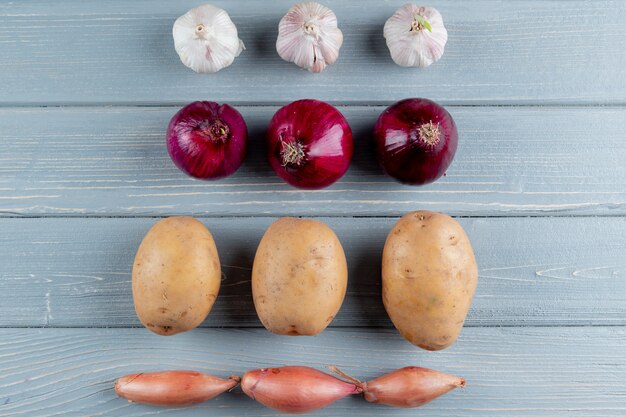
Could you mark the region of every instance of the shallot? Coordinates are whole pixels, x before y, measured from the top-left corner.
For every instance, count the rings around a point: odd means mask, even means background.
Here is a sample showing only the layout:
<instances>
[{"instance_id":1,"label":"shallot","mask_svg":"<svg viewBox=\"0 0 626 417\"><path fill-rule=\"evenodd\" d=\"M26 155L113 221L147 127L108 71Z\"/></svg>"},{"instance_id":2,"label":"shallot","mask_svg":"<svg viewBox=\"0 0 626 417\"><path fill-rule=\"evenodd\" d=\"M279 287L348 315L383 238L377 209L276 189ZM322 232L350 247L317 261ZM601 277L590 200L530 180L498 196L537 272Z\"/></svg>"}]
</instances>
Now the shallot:
<instances>
[{"instance_id":1,"label":"shallot","mask_svg":"<svg viewBox=\"0 0 626 417\"><path fill-rule=\"evenodd\" d=\"M417 407L427 403L444 394L456 388L465 386L465 379L426 368L412 366L401 368L367 382L360 381L344 373L336 367L332 366L329 368L335 373L352 382L363 390L364 397L368 402L384 404L395 407L406 408Z\"/></svg>"},{"instance_id":2,"label":"shallot","mask_svg":"<svg viewBox=\"0 0 626 417\"><path fill-rule=\"evenodd\" d=\"M278 410L293 413L304 413L324 407L346 396L361 393L363 389L353 383L344 381L310 367L298 366L286 366L278 368L266 368L249 371L244 374L241 383L241 387L248 396L266 406Z\"/></svg>"},{"instance_id":3,"label":"shallot","mask_svg":"<svg viewBox=\"0 0 626 417\"><path fill-rule=\"evenodd\" d=\"M118 379L115 384L115 392L128 401L161 406L182 406L207 401L235 387L241 379L237 376L231 376L228 380L207 374L194 371L179 370L177 371L169 371L133 374L127 375Z\"/></svg>"},{"instance_id":4,"label":"shallot","mask_svg":"<svg viewBox=\"0 0 626 417\"><path fill-rule=\"evenodd\" d=\"M411 366L399 369L367 382L364 393L365 399L370 402L405 408L421 406L456 388L465 386L465 379L424 368Z\"/></svg>"}]
</instances>

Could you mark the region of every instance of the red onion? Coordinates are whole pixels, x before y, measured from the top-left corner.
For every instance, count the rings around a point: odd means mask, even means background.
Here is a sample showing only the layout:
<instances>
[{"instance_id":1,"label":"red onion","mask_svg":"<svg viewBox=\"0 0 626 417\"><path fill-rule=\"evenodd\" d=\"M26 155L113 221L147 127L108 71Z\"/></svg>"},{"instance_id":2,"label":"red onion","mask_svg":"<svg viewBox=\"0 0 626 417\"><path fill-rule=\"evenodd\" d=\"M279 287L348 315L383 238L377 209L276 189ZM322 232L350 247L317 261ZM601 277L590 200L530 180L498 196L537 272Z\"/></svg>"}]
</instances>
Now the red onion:
<instances>
[{"instance_id":1,"label":"red onion","mask_svg":"<svg viewBox=\"0 0 626 417\"><path fill-rule=\"evenodd\" d=\"M246 124L240 113L230 105L206 101L196 101L185 106L172 117L167 130L167 148L173 162L180 170L193 177L203 179L213 179L222 178L232 174L239 168L245 158L248 132Z\"/></svg>"},{"instance_id":2,"label":"red onion","mask_svg":"<svg viewBox=\"0 0 626 417\"><path fill-rule=\"evenodd\" d=\"M315 189L327 187L343 176L349 165L353 152L352 132L344 116L334 107L322 101L306 99L293 102L279 109L273 117L267 130L268 156L272 168L284 181L298 188Z\"/></svg>"},{"instance_id":3,"label":"red onion","mask_svg":"<svg viewBox=\"0 0 626 417\"><path fill-rule=\"evenodd\" d=\"M419 98L413 98L400 101L387 108L379 117L374 128L374 136L379 163L387 174L403 183L415 185L423 185L434 181L443 175L453 159L457 148L458 136L456 125L450 114L441 106L430 100Z\"/></svg>"},{"instance_id":4,"label":"red onion","mask_svg":"<svg viewBox=\"0 0 626 417\"><path fill-rule=\"evenodd\" d=\"M241 379L237 376L231 376L228 380L195 371L182 371L169 371L133 374L127 375L118 379L115 384L115 390L117 394L131 402L135 402L153 405L168 406L179 406L192 404L209 400L235 387Z\"/></svg>"},{"instance_id":5,"label":"red onion","mask_svg":"<svg viewBox=\"0 0 626 417\"><path fill-rule=\"evenodd\" d=\"M248 396L266 406L277 410L292 413L304 413L324 407L348 395L361 393L362 389L354 384L344 381L312 368L303 366L284 366L286 367L258 369L246 372L241 381L241 387Z\"/></svg>"}]
</instances>

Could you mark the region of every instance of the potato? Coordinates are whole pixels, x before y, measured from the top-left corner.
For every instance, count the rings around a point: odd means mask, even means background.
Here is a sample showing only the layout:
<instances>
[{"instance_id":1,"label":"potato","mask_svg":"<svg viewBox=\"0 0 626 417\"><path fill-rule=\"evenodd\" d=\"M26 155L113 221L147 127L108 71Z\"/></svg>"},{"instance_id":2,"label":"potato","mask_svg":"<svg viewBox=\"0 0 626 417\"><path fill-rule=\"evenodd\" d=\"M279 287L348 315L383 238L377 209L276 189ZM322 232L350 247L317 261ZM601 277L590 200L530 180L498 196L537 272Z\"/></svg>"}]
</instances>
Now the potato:
<instances>
[{"instance_id":1,"label":"potato","mask_svg":"<svg viewBox=\"0 0 626 417\"><path fill-rule=\"evenodd\" d=\"M281 218L270 226L259 244L254 261L252 273L252 291L256 311L263 325L271 332L284 335L315 335L324 330L333 319L340 308L346 292L347 284L347 265L343 249L336 235L327 225L313 220L290 218Z\"/></svg>"},{"instance_id":2,"label":"potato","mask_svg":"<svg viewBox=\"0 0 626 417\"><path fill-rule=\"evenodd\" d=\"M384 248L382 267L383 299L384 305L394 325L406 340L420 347L429 350L439 350L447 348L455 342L461 330L472 300L477 284L477 268L472 247L468 238L461 226L452 218L444 214L425 211L416 211L406 215L399 220L388 235Z\"/></svg>"},{"instance_id":3,"label":"potato","mask_svg":"<svg viewBox=\"0 0 626 417\"><path fill-rule=\"evenodd\" d=\"M221 278L221 269L217 250L212 235L201 222L191 217L170 217L157 222L145 236L136 254L132 274L132 287L135 310L142 324L155 333L162 335L172 335L195 328L205 319L212 307L219 291Z\"/></svg>"}]
</instances>

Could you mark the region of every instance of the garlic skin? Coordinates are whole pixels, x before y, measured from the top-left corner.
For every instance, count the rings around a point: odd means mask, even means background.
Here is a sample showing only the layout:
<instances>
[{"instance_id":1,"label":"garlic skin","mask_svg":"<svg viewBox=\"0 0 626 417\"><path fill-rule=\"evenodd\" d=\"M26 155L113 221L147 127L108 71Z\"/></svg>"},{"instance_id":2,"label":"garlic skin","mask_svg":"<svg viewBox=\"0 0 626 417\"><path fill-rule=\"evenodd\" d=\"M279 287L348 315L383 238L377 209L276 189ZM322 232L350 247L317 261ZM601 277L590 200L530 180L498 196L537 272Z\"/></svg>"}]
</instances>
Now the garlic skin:
<instances>
[{"instance_id":1,"label":"garlic skin","mask_svg":"<svg viewBox=\"0 0 626 417\"><path fill-rule=\"evenodd\" d=\"M277 52L283 60L293 63L314 73L318 73L337 60L340 48L343 42L343 34L337 26L337 17L332 10L318 3L310 2L295 4L279 22L279 32L276 44Z\"/></svg>"},{"instance_id":2,"label":"garlic skin","mask_svg":"<svg viewBox=\"0 0 626 417\"><path fill-rule=\"evenodd\" d=\"M214 73L232 64L234 60L245 48L243 43L238 37L237 29L226 11L222 9L209 4L205 4L190 10L175 21L172 31L176 51L184 65L199 73Z\"/></svg>"},{"instance_id":3,"label":"garlic skin","mask_svg":"<svg viewBox=\"0 0 626 417\"><path fill-rule=\"evenodd\" d=\"M394 62L400 66L425 68L440 59L444 52L444 48L448 38L441 14L435 8L419 6L412 4L405 4L398 9L386 22L384 26L384 36Z\"/></svg>"}]
</instances>

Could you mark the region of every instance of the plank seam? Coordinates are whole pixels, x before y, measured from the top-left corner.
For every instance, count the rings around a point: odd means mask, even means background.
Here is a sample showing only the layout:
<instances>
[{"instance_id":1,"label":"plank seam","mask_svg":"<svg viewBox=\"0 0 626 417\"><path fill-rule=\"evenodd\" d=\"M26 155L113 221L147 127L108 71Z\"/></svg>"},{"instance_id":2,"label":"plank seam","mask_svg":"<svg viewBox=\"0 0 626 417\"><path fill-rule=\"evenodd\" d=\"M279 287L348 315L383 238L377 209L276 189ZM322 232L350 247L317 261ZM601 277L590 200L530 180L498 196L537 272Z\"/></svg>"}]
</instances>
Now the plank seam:
<instances>
[{"instance_id":1,"label":"plank seam","mask_svg":"<svg viewBox=\"0 0 626 417\"><path fill-rule=\"evenodd\" d=\"M285 215L266 215L252 216L243 214L221 215L214 216L203 214L199 215L189 214L179 214L182 215L190 215L199 219L274 219L285 217L320 218L347 219L397 219L402 215L363 215L349 216L341 214L312 214L303 216ZM51 214L47 215L23 215L16 213L4 212L0 211L0 221L7 219L118 219L161 219L167 217L179 215L175 213L171 214L155 215L87 215L83 214L79 215ZM535 214L530 213L528 214L518 214L510 215L506 214L498 215L456 215L452 214L451 217L459 219L497 219L520 218L626 218L626 214L561 214L557 213Z\"/></svg>"},{"instance_id":2,"label":"plank seam","mask_svg":"<svg viewBox=\"0 0 626 417\"><path fill-rule=\"evenodd\" d=\"M180 108L191 101L175 101L164 103L140 102L135 104L124 102L88 102L84 103L44 102L39 104L29 103L0 103L0 110L49 109L92 109L104 107L114 109L161 109ZM437 102L445 107L456 108L519 108L528 109L553 108L574 109L595 108L618 109L626 108L626 101L600 103L594 102L574 104L568 103L552 103L548 102L524 103L498 103L448 102L444 100ZM366 102L362 101L349 102L329 100L329 104L339 107L366 108L386 107L396 102L392 100L378 101L374 100ZM278 107L289 103L290 101L247 102L233 101L228 101L229 105L240 107L257 108Z\"/></svg>"},{"instance_id":3,"label":"plank seam","mask_svg":"<svg viewBox=\"0 0 626 417\"><path fill-rule=\"evenodd\" d=\"M626 323L590 323L586 324L566 323L553 323L551 324L532 324L528 325L518 324L487 325L469 324L464 326L464 328L524 328L528 329L537 328L597 328L601 327L616 328L626 328ZM143 329L143 326L48 326L6 326L0 325L0 329ZM390 330L395 328L391 326L348 326L339 325L335 326L329 326L327 330L358 329ZM264 329L264 326L200 326L195 329Z\"/></svg>"}]
</instances>

